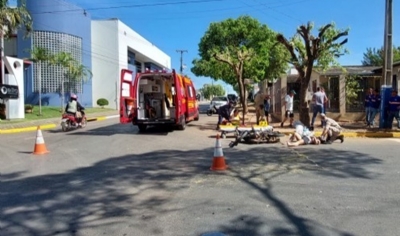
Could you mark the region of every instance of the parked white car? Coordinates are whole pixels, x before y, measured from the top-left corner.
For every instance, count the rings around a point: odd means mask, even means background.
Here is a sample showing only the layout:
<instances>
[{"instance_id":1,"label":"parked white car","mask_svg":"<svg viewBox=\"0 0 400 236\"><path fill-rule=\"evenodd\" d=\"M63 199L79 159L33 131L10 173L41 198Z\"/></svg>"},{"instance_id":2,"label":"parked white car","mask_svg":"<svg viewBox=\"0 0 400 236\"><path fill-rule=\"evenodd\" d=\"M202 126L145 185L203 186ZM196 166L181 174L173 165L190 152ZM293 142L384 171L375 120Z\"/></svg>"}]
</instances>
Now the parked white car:
<instances>
[{"instance_id":1,"label":"parked white car","mask_svg":"<svg viewBox=\"0 0 400 236\"><path fill-rule=\"evenodd\" d=\"M214 105L218 110L219 107L228 103L229 102L228 98L224 96L219 96L221 97L215 97L211 100L210 105L210 109L213 109Z\"/></svg>"}]
</instances>

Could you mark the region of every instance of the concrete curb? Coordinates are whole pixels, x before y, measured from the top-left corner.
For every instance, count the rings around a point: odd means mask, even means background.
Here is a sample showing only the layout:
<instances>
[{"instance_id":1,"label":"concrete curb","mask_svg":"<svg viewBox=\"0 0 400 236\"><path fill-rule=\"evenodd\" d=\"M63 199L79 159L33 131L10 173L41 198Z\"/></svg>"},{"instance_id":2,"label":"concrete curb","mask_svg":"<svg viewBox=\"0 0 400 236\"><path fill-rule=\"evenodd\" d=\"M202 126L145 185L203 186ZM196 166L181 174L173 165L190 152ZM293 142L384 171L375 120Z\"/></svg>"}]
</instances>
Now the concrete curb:
<instances>
[{"instance_id":1,"label":"concrete curb","mask_svg":"<svg viewBox=\"0 0 400 236\"><path fill-rule=\"evenodd\" d=\"M343 137L355 138L359 138L363 137L368 138L400 138L400 132L343 132L341 133L345 136ZM283 131L279 133L281 133L287 135L288 135L294 132L287 131ZM314 132L316 136L319 136L323 133L319 131L316 132Z\"/></svg>"},{"instance_id":2,"label":"concrete curb","mask_svg":"<svg viewBox=\"0 0 400 236\"><path fill-rule=\"evenodd\" d=\"M53 123L48 123L50 124L46 124L34 126L25 127L21 128L5 129L0 129L0 134L11 134L16 133L27 132L36 131L38 126L40 126L41 130L47 130L56 128L58 126L58 122L57 124ZM118 118L120 116L118 115L113 115L109 116L105 116L90 118L87 119L88 122L101 121L114 118Z\"/></svg>"}]
</instances>

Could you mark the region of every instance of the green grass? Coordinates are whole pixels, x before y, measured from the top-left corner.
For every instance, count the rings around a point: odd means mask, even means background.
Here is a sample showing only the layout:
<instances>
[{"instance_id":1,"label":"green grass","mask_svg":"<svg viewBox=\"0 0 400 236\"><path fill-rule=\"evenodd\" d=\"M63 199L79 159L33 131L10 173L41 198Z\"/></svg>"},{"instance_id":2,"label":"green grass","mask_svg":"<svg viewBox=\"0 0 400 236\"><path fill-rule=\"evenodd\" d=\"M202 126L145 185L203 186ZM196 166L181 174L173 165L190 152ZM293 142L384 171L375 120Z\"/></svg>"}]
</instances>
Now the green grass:
<instances>
[{"instance_id":1,"label":"green grass","mask_svg":"<svg viewBox=\"0 0 400 236\"><path fill-rule=\"evenodd\" d=\"M25 119L13 120L10 121L6 120L1 120L0 123L6 124L23 122L30 121L31 121L54 118L61 118L62 112L61 114L60 107L44 106L42 106L42 115L39 115L39 107L35 106L32 113L26 113L25 115ZM104 112L113 111L114 109L95 107L93 108L86 108L84 113L88 116L90 116L90 114Z\"/></svg>"}]
</instances>

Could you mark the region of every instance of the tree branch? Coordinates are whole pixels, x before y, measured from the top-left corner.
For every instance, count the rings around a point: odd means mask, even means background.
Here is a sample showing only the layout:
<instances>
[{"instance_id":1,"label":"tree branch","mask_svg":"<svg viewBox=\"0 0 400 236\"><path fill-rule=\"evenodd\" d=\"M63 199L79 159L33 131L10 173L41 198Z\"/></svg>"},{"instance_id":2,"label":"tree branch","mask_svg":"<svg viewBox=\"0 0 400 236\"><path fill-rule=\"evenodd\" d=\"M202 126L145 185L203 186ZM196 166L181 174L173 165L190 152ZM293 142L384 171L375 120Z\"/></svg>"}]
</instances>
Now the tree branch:
<instances>
[{"instance_id":1,"label":"tree branch","mask_svg":"<svg viewBox=\"0 0 400 236\"><path fill-rule=\"evenodd\" d=\"M323 37L327 29L331 27L333 25L331 24L327 24L327 25L323 27L320 31L318 35L318 39L319 38Z\"/></svg>"},{"instance_id":2,"label":"tree branch","mask_svg":"<svg viewBox=\"0 0 400 236\"><path fill-rule=\"evenodd\" d=\"M310 44L310 27L305 27L303 24L298 31L299 33L302 37L303 38L306 49L307 56L306 60L308 61L313 60L313 57Z\"/></svg>"},{"instance_id":3,"label":"tree branch","mask_svg":"<svg viewBox=\"0 0 400 236\"><path fill-rule=\"evenodd\" d=\"M298 58L294 51L294 49L292 45L289 42L282 34L278 34L277 37L277 41L284 45L288 50L291 56L292 60L290 63L293 64L296 68L301 68L299 59Z\"/></svg>"}]
</instances>

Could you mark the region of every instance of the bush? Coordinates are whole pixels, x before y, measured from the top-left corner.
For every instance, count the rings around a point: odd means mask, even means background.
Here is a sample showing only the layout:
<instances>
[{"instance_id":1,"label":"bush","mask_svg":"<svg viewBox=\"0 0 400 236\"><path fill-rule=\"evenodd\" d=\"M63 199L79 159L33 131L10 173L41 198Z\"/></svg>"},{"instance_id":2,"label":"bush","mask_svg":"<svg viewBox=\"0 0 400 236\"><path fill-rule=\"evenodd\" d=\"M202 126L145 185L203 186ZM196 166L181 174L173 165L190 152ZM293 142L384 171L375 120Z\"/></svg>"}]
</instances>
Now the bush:
<instances>
[{"instance_id":1,"label":"bush","mask_svg":"<svg viewBox=\"0 0 400 236\"><path fill-rule=\"evenodd\" d=\"M33 108L34 106L30 104L25 104L25 113L32 113L33 112Z\"/></svg>"},{"instance_id":2,"label":"bush","mask_svg":"<svg viewBox=\"0 0 400 236\"><path fill-rule=\"evenodd\" d=\"M33 105L29 104L26 104L25 107L26 111L27 110L33 109Z\"/></svg>"},{"instance_id":3,"label":"bush","mask_svg":"<svg viewBox=\"0 0 400 236\"><path fill-rule=\"evenodd\" d=\"M108 100L104 98L101 98L97 100L97 105L103 108L109 104Z\"/></svg>"}]
</instances>

